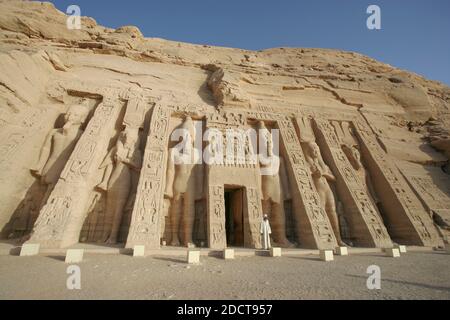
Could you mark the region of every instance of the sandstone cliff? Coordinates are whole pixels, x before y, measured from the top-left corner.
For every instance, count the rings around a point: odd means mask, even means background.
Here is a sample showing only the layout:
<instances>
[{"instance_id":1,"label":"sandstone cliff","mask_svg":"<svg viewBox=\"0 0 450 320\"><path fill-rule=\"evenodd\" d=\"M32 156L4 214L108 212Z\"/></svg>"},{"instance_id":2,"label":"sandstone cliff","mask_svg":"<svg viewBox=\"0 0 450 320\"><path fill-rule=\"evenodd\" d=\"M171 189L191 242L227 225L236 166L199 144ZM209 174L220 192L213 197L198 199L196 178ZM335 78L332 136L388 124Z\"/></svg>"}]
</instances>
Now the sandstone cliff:
<instances>
[{"instance_id":1,"label":"sandstone cliff","mask_svg":"<svg viewBox=\"0 0 450 320\"><path fill-rule=\"evenodd\" d=\"M136 27L126 26L115 30L98 25L93 18L82 17L82 30L68 30L66 26L67 16L49 3L0 0L0 120L0 227L7 238L10 234L14 218L26 212L37 216L42 205L31 198L40 193L42 198L45 191L40 189L38 178L30 171L38 161L42 146L49 132L61 124L61 116L68 111L70 105L79 103L84 98L93 100L86 105L92 110L98 97L94 88L151 96L156 100L194 110L270 110L276 113L303 108L334 113L357 113L365 119L367 127L375 134L379 143L413 185L415 176L425 172L431 187L441 193L435 200L431 194L430 202L439 201L440 223L448 226L449 212L448 201L450 192L448 159L450 155L450 88L443 84L374 60L358 53L323 49L278 48L256 51L188 44L155 38L145 38Z\"/></svg>"}]
</instances>

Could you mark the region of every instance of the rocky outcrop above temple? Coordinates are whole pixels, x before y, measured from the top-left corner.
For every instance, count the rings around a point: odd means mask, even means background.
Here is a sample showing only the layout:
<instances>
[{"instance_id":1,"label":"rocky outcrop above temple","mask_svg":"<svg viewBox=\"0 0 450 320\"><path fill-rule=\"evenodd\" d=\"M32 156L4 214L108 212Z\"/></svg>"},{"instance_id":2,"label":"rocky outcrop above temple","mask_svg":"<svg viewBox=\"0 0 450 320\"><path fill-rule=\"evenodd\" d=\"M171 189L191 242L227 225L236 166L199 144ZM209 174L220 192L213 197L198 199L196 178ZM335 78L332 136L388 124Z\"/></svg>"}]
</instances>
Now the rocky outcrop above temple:
<instances>
[{"instance_id":1,"label":"rocky outcrop above temple","mask_svg":"<svg viewBox=\"0 0 450 320\"><path fill-rule=\"evenodd\" d=\"M241 205L243 214L253 213L243 244L254 247L255 227L263 210L273 211L277 238L285 244L324 247L345 241L368 246L388 246L396 239L424 245L438 245L437 237L446 238L450 222L450 184L448 159L450 155L450 87L377 61L358 53L324 49L278 48L256 51L198 45L144 37L138 28L129 26L113 29L98 25L93 18L81 17L81 30L69 30L66 25L67 16L49 3L40 2L0 0L0 181L0 230L3 238L37 241L50 246L66 246L78 241L126 242L130 244L157 243L174 233L179 235L174 244L201 243L219 246L226 244L221 213L225 208L224 197L247 199ZM191 127L190 118L208 128L279 128L283 139L282 157L283 175L260 179L259 166L239 167L234 171L198 166L180 169L167 161L167 153L172 147L167 137L179 126ZM233 185L233 179L253 182L232 194L223 185ZM191 225L180 225L183 210L191 212ZM112 177L121 177L121 188L108 187ZM178 176L178 170L189 174L189 183ZM111 194L120 200L110 202ZM213 211L218 215L205 219ZM312 193L302 189L306 184Z\"/></svg>"}]
</instances>

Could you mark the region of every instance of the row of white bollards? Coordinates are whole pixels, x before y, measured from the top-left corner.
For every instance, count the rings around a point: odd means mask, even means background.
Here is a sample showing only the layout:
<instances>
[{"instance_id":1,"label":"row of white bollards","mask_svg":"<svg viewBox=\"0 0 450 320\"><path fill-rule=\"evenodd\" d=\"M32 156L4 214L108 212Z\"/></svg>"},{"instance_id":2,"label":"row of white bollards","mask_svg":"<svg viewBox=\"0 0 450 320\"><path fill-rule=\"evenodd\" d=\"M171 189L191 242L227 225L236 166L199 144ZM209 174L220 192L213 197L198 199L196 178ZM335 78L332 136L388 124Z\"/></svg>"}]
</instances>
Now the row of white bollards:
<instances>
[{"instance_id":1,"label":"row of white bollards","mask_svg":"<svg viewBox=\"0 0 450 320\"><path fill-rule=\"evenodd\" d=\"M334 261L334 255L347 256L348 254L348 247L338 247L334 250L320 250L320 260L325 261ZM82 262L84 253L84 249L69 249L66 251L65 262L68 263L75 263ZM31 256L38 255L40 247L40 244L25 244L21 247L20 256ZM395 245L394 247L382 249L387 257L400 257L400 254L408 252L405 245ZM200 263L200 250L188 249L187 251L186 262L189 264L196 264ZM133 249L133 257L145 257L145 245L136 245ZM226 260L234 259L235 255L234 249L227 248L222 251L222 258ZM268 252L271 257L281 257L282 253L282 249L278 247L272 247ZM448 246L446 246L446 251L449 252Z\"/></svg>"},{"instance_id":2,"label":"row of white bollards","mask_svg":"<svg viewBox=\"0 0 450 320\"><path fill-rule=\"evenodd\" d=\"M347 256L348 254L348 248L346 247L337 247L334 251L332 250L320 250L320 260L325 261L333 261L334 259L334 255Z\"/></svg>"},{"instance_id":3,"label":"row of white bollards","mask_svg":"<svg viewBox=\"0 0 450 320\"><path fill-rule=\"evenodd\" d=\"M334 255L347 256L348 254L348 248L346 247L337 247L334 251L332 250L320 250L320 259L323 261L333 261L334 259ZM400 253L407 253L406 246L402 245L396 245L395 247L391 248L387 248L383 249L383 250L386 255L386 256L393 257L400 257Z\"/></svg>"},{"instance_id":4,"label":"row of white bollards","mask_svg":"<svg viewBox=\"0 0 450 320\"><path fill-rule=\"evenodd\" d=\"M82 262L84 253L84 249L70 249L66 250L65 262L68 263L75 263ZM25 244L21 246L20 256L34 256L39 254L40 245L38 244Z\"/></svg>"}]
</instances>

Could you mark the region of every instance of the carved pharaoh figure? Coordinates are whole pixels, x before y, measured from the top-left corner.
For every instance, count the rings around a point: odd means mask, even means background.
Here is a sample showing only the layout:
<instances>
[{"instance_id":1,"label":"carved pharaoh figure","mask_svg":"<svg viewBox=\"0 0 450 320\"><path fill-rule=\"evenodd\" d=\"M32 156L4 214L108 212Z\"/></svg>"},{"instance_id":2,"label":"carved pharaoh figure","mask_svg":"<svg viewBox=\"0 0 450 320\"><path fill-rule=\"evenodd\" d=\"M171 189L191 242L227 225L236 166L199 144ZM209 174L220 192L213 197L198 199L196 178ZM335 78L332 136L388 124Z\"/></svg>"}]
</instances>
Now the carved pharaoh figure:
<instances>
[{"instance_id":1,"label":"carved pharaoh figure","mask_svg":"<svg viewBox=\"0 0 450 320\"><path fill-rule=\"evenodd\" d=\"M38 162L35 167L31 169L32 173L40 178L41 183L47 186L45 195L43 201L47 199L49 194L58 180L61 173L83 131L80 127L86 119L89 112L87 104L88 100L84 98L80 105L71 105L64 116L64 124L62 128L52 129L47 136L41 149Z\"/></svg>"},{"instance_id":2,"label":"carved pharaoh figure","mask_svg":"<svg viewBox=\"0 0 450 320\"><path fill-rule=\"evenodd\" d=\"M193 244L194 204L194 180L193 169L197 158L197 151L194 147L194 143L196 132L192 119L188 116L180 127L183 140L183 146L181 150L178 146L170 149L169 152L166 180L165 195L170 201L169 213L171 229L171 235L170 244L174 246L180 245L180 233L183 234L182 244L186 246Z\"/></svg>"},{"instance_id":3,"label":"carved pharaoh figure","mask_svg":"<svg viewBox=\"0 0 450 320\"><path fill-rule=\"evenodd\" d=\"M321 204L323 205L331 224L339 246L346 246L342 239L336 207L334 195L329 183L335 181L335 178L328 166L324 162L321 156L319 146L313 141L308 141L303 143L305 152L305 157L310 167L312 178L320 199Z\"/></svg>"},{"instance_id":4,"label":"carved pharaoh figure","mask_svg":"<svg viewBox=\"0 0 450 320\"><path fill-rule=\"evenodd\" d=\"M119 231L123 213L129 199L132 198L131 191L137 182L142 160L140 146L139 130L136 128L126 128L120 134L116 144L107 155L101 164L100 169L106 168L102 181L97 187L101 190L106 191L106 215L111 218L111 228L105 228L103 235L102 240L111 243L116 243Z\"/></svg>"},{"instance_id":5,"label":"carved pharaoh figure","mask_svg":"<svg viewBox=\"0 0 450 320\"><path fill-rule=\"evenodd\" d=\"M351 145L346 144L342 145L342 149L346 155L349 161L359 178L359 179L364 186L368 195L372 198L375 204L378 204L380 201L377 196L373 188L370 176L363 164L362 165L361 154L356 145Z\"/></svg>"},{"instance_id":6,"label":"carved pharaoh figure","mask_svg":"<svg viewBox=\"0 0 450 320\"><path fill-rule=\"evenodd\" d=\"M284 175L284 163L283 158L274 153L274 146L271 133L267 129L264 123L261 120L258 124L258 128L260 131L262 140L260 143L265 146L264 149L267 150L266 155L270 161L260 161L262 172L261 177L262 199L264 213L269 212L272 223L272 235L276 244L280 246L287 247L293 246L286 237L286 221L283 203L284 198L282 188Z\"/></svg>"}]
</instances>

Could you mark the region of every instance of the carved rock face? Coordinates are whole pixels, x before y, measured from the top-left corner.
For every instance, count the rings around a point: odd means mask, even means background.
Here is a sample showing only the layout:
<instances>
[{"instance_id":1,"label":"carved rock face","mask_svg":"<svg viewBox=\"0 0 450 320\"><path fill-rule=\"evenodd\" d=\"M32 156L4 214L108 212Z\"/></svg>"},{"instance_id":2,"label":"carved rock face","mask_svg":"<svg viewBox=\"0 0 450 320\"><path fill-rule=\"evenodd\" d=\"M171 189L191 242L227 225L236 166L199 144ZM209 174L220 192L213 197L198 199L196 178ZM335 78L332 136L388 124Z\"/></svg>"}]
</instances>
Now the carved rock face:
<instances>
[{"instance_id":1,"label":"carved rock face","mask_svg":"<svg viewBox=\"0 0 450 320\"><path fill-rule=\"evenodd\" d=\"M354 168L355 170L359 170L360 169L362 165L361 162L361 156L359 150L354 146L343 145L342 148L347 157Z\"/></svg>"},{"instance_id":2,"label":"carved rock face","mask_svg":"<svg viewBox=\"0 0 450 320\"><path fill-rule=\"evenodd\" d=\"M441 168L448 168L448 139L450 128L450 90L446 86L354 53L333 50L282 48L252 52L236 49L193 45L144 37L137 28L128 26L113 30L97 25L93 19L82 18L82 30L66 30L66 16L49 5L34 2L1 1L0 6L0 82L10 90L0 91L0 228L3 236L28 237L33 229L31 240L52 247L68 246L83 239L92 243L114 230L118 242L156 247L163 241L186 245L205 243L210 247L224 248L231 227L225 212L241 212L246 223L239 237L248 248L260 245L258 228L263 215L262 200L271 199L269 216L279 244L289 245L285 238L289 230L293 242L300 246L325 249L334 248L339 240L335 221L346 221L346 235L356 246L389 247L393 243L438 246L446 233L440 226L438 235L428 212L435 212L436 221L449 221L450 203L449 176ZM202 130L215 129L222 135L228 130L266 130L262 139L271 156L278 141L282 166L279 172L262 177L261 172L267 163L171 164L169 154L173 144L169 137L175 128L185 129L189 136L203 135L193 121L200 121ZM111 175L114 180L125 176L127 190L114 217L108 216L108 182ZM209 145L216 145L215 152L224 147L213 141L204 141L199 150L194 149L194 140L188 142L187 154L199 154ZM325 198L317 186L318 177L333 192L337 203ZM250 153L250 143L235 140L234 152L244 148L246 158ZM120 149L122 171L115 173L114 148ZM52 171L48 190L38 180ZM224 200L228 192L236 192L242 200ZM273 140L271 129L279 129L279 141ZM339 206L339 220L328 213L336 211Z\"/></svg>"},{"instance_id":3,"label":"carved rock face","mask_svg":"<svg viewBox=\"0 0 450 320\"><path fill-rule=\"evenodd\" d=\"M89 112L89 109L84 105L71 105L68 110L64 116L64 119L65 123L70 123L74 125L78 125L83 123L87 116Z\"/></svg>"}]
</instances>

